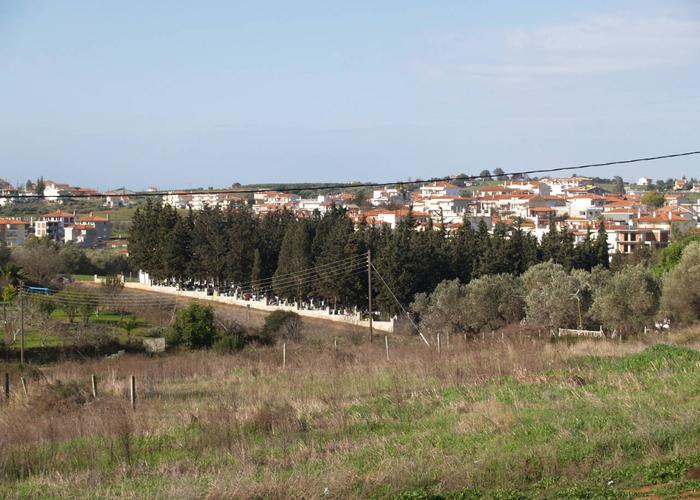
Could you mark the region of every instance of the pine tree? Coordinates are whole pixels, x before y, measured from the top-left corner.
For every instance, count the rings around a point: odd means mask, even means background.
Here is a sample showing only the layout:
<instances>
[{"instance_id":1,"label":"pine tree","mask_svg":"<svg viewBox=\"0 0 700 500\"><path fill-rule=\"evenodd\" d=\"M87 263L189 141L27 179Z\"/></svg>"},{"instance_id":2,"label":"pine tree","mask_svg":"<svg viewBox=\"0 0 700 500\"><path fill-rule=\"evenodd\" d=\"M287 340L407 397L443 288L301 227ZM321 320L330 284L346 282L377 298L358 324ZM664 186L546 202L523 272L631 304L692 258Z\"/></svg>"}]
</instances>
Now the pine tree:
<instances>
[{"instance_id":1,"label":"pine tree","mask_svg":"<svg viewBox=\"0 0 700 500\"><path fill-rule=\"evenodd\" d=\"M488 227L483 219L481 219L478 226L475 236L475 244L472 279L481 276L484 268L488 268L488 262L492 259L491 236L489 233Z\"/></svg>"},{"instance_id":2,"label":"pine tree","mask_svg":"<svg viewBox=\"0 0 700 500\"><path fill-rule=\"evenodd\" d=\"M361 259L365 253L361 239L355 234L352 222L343 211L332 211L318 226L314 241L316 247L317 257L315 261L318 279L314 288L317 295L332 303L347 306L356 304L356 300L361 293L364 281L360 276L357 266L362 264Z\"/></svg>"},{"instance_id":3,"label":"pine tree","mask_svg":"<svg viewBox=\"0 0 700 500\"><path fill-rule=\"evenodd\" d=\"M279 296L291 300L302 300L309 294L314 277L308 273L312 266L311 253L311 231L309 223L303 219L290 224L284 236L280 250L277 269L273 277L272 285L274 292Z\"/></svg>"},{"instance_id":4,"label":"pine tree","mask_svg":"<svg viewBox=\"0 0 700 500\"><path fill-rule=\"evenodd\" d=\"M595 243L595 249L597 265L598 264L608 268L610 267L610 258L609 253L608 240L606 231L604 221L600 221L598 229L597 237Z\"/></svg>"},{"instance_id":5,"label":"pine tree","mask_svg":"<svg viewBox=\"0 0 700 500\"><path fill-rule=\"evenodd\" d=\"M549 223L548 231L542 237L540 248L542 256L542 261L546 262L550 260L556 261L558 254L560 237L559 239L559 232L555 222L552 218Z\"/></svg>"},{"instance_id":6,"label":"pine tree","mask_svg":"<svg viewBox=\"0 0 700 500\"><path fill-rule=\"evenodd\" d=\"M574 267L578 269L584 269L589 271L595 266L597 258L594 246L590 237L590 231L588 231L583 241L576 245L574 253Z\"/></svg>"},{"instance_id":7,"label":"pine tree","mask_svg":"<svg viewBox=\"0 0 700 500\"><path fill-rule=\"evenodd\" d=\"M505 245L505 260L510 264L508 270L503 272L508 272L518 275L524 273L528 268L537 263L538 259L538 251L537 240L531 235L525 233L522 229L520 220L517 220L509 232L509 237Z\"/></svg>"},{"instance_id":8,"label":"pine tree","mask_svg":"<svg viewBox=\"0 0 700 500\"><path fill-rule=\"evenodd\" d=\"M196 213L194 225L194 241L193 252L198 260L200 268L199 278L217 286L222 285L225 279L227 266L226 258L228 251L228 233L223 213L218 207L212 208L206 206Z\"/></svg>"},{"instance_id":9,"label":"pine tree","mask_svg":"<svg viewBox=\"0 0 700 500\"><path fill-rule=\"evenodd\" d=\"M414 300L414 282L416 274L413 268L411 237L412 230L406 222L402 221L398 224L396 229L392 231L385 226L382 230L381 237L381 243L377 257L377 268L379 272L386 281L391 291L385 286L377 286L376 301L381 311L391 314L399 314L402 310L401 306L406 307ZM401 305L398 305L391 292L392 291Z\"/></svg>"},{"instance_id":10,"label":"pine tree","mask_svg":"<svg viewBox=\"0 0 700 500\"><path fill-rule=\"evenodd\" d=\"M160 239L161 231L159 230L161 205L152 200L148 200L143 207L136 208L129 234L129 258L133 268L138 269L151 273L158 273L160 269L159 255L160 247Z\"/></svg>"},{"instance_id":11,"label":"pine tree","mask_svg":"<svg viewBox=\"0 0 700 500\"><path fill-rule=\"evenodd\" d=\"M446 279L452 279L457 278L463 283L467 283L471 280L474 267L476 248L476 235L469 221L465 216L460 227L457 230L448 244L450 260L450 274Z\"/></svg>"},{"instance_id":12,"label":"pine tree","mask_svg":"<svg viewBox=\"0 0 700 500\"><path fill-rule=\"evenodd\" d=\"M174 208L167 206L160 211L158 228L160 245L158 270L156 276L157 278L169 280L174 278L178 280L184 276L191 253L191 237L185 223Z\"/></svg>"},{"instance_id":13,"label":"pine tree","mask_svg":"<svg viewBox=\"0 0 700 500\"><path fill-rule=\"evenodd\" d=\"M235 284L247 283L250 279L250 274L253 264L254 254L257 248L258 230L256 222L248 208L229 210L227 216L229 246L226 258L227 260L227 277Z\"/></svg>"},{"instance_id":14,"label":"pine tree","mask_svg":"<svg viewBox=\"0 0 700 500\"><path fill-rule=\"evenodd\" d=\"M251 288L254 293L258 293L261 285L262 273L262 263L260 251L257 249L255 249L253 255L253 260L252 267L250 272Z\"/></svg>"},{"instance_id":15,"label":"pine tree","mask_svg":"<svg viewBox=\"0 0 700 500\"><path fill-rule=\"evenodd\" d=\"M41 177L37 180L35 188L35 194L39 196L43 196L46 186L43 177Z\"/></svg>"}]
</instances>

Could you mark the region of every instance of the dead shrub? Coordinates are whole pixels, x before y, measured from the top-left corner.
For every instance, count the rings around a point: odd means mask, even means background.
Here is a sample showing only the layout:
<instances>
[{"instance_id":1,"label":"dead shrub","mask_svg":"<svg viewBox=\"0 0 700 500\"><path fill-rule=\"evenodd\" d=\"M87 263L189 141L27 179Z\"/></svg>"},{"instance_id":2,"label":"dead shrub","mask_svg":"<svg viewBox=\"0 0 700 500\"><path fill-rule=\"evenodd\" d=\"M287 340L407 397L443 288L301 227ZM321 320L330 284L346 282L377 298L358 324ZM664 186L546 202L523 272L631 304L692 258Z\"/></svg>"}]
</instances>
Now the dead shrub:
<instances>
[{"instance_id":1,"label":"dead shrub","mask_svg":"<svg viewBox=\"0 0 700 500\"><path fill-rule=\"evenodd\" d=\"M253 415L250 420L249 424L252 429L256 431L269 434L272 434L307 431L307 424L299 418L295 409L287 402L282 403L266 401L261 406Z\"/></svg>"}]
</instances>

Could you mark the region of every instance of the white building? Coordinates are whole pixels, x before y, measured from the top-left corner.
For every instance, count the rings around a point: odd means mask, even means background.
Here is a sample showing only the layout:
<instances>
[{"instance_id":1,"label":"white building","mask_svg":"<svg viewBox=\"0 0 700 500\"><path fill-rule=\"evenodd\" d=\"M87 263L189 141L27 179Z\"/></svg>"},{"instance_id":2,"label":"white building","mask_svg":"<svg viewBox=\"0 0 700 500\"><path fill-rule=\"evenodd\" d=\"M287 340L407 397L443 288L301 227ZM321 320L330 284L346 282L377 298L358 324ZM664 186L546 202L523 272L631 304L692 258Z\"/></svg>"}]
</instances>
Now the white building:
<instances>
[{"instance_id":1,"label":"white building","mask_svg":"<svg viewBox=\"0 0 700 500\"><path fill-rule=\"evenodd\" d=\"M46 214L34 222L34 233L37 238L44 238L44 237L59 241L63 240L65 235L65 228L75 224L75 214L61 211L58 211Z\"/></svg>"},{"instance_id":2,"label":"white building","mask_svg":"<svg viewBox=\"0 0 700 500\"><path fill-rule=\"evenodd\" d=\"M576 177L550 178L541 179L541 183L548 185L551 190L551 195L560 195L573 188L584 187L591 183L591 179L590 178L574 176Z\"/></svg>"},{"instance_id":3,"label":"white building","mask_svg":"<svg viewBox=\"0 0 700 500\"><path fill-rule=\"evenodd\" d=\"M175 208L182 209L188 208L189 205L192 200L192 194L187 192L179 191L171 191L162 196L163 206L168 205Z\"/></svg>"},{"instance_id":4,"label":"white building","mask_svg":"<svg viewBox=\"0 0 700 500\"><path fill-rule=\"evenodd\" d=\"M440 196L445 196L458 197L461 193L461 189L457 186L453 184L445 182L434 182L432 183L421 186L420 193L424 198L428 198Z\"/></svg>"},{"instance_id":5,"label":"white building","mask_svg":"<svg viewBox=\"0 0 700 500\"><path fill-rule=\"evenodd\" d=\"M651 185L653 181L651 178L643 176L638 179L637 184L640 186L649 186Z\"/></svg>"},{"instance_id":6,"label":"white building","mask_svg":"<svg viewBox=\"0 0 700 500\"><path fill-rule=\"evenodd\" d=\"M105 201L103 205L109 208L127 207L131 204L130 200L130 196L135 194L135 192L124 188L114 190L106 191L103 193Z\"/></svg>"},{"instance_id":7,"label":"white building","mask_svg":"<svg viewBox=\"0 0 700 500\"><path fill-rule=\"evenodd\" d=\"M606 200L603 196L591 194L573 196L566 199L566 204L568 211L568 216L574 218L583 218L587 220L592 220L594 219L603 212Z\"/></svg>"},{"instance_id":8,"label":"white building","mask_svg":"<svg viewBox=\"0 0 700 500\"><path fill-rule=\"evenodd\" d=\"M403 191L392 188L386 189L374 190L372 198L369 200L371 205L376 207L390 204L401 205L408 201L408 195Z\"/></svg>"},{"instance_id":9,"label":"white building","mask_svg":"<svg viewBox=\"0 0 700 500\"><path fill-rule=\"evenodd\" d=\"M68 184L58 183L48 181L45 186L43 194L45 200L49 201L54 202L61 200L65 196L70 194L70 187Z\"/></svg>"}]
</instances>

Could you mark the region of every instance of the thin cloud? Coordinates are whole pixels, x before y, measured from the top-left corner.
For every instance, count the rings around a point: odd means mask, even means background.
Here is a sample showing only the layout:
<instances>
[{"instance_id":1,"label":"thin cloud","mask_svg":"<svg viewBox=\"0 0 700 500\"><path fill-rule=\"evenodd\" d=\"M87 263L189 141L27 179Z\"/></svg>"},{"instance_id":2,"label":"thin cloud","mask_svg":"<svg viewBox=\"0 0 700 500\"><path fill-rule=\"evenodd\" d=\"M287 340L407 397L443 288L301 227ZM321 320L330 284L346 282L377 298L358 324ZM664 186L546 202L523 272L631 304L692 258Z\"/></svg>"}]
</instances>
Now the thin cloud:
<instances>
[{"instance_id":1,"label":"thin cloud","mask_svg":"<svg viewBox=\"0 0 700 500\"><path fill-rule=\"evenodd\" d=\"M551 76L603 75L625 72L654 70L700 63L700 21L669 17L630 18L609 15L591 17L571 23L527 28L493 29L462 36L450 34L437 37L430 42L430 51L415 64L416 71L425 78L444 81L477 79L498 80L524 79Z\"/></svg>"}]
</instances>

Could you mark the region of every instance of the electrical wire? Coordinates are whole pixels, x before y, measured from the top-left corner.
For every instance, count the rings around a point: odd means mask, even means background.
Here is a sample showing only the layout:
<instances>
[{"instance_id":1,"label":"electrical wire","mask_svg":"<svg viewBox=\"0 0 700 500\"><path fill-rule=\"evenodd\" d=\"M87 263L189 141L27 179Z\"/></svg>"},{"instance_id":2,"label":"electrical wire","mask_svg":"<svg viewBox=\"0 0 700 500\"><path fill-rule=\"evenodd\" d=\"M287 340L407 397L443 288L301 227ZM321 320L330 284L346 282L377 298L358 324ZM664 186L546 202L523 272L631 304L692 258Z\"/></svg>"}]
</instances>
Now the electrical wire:
<instances>
[{"instance_id":1,"label":"electrical wire","mask_svg":"<svg viewBox=\"0 0 700 500\"><path fill-rule=\"evenodd\" d=\"M493 175L452 176L432 178L424 181L403 181L356 183L340 183L336 184L330 183L300 187L283 188L286 192L314 191L336 189L375 187L412 185L422 182L428 183L433 182L445 182L461 180L476 180L491 179ZM700 151L687 152L629 159L550 168L505 172L501 175L517 176L585 169L600 167L638 163L698 155ZM191 195L198 194L247 194L271 192L277 192L281 189L270 188L252 189L230 189L196 190L178 189L154 191L142 191L127 195L131 197L159 197L175 193ZM84 193L82 194L67 194L58 197L62 199L103 198L105 194L96 194ZM22 195L21 194L1 196L6 199L44 199L43 195L34 194Z\"/></svg>"},{"instance_id":2,"label":"electrical wire","mask_svg":"<svg viewBox=\"0 0 700 500\"><path fill-rule=\"evenodd\" d=\"M366 269L365 255L350 257L315 267L305 269L295 272L282 274L282 279L268 278L262 286L254 287L255 281L248 282L249 287L238 285L232 286L243 293L249 291L261 293L278 292L295 288L302 286L306 287L328 279L336 279L344 275L357 272ZM43 288L50 293L44 294L25 286L19 289L25 296L42 300L55 300L66 304L77 305L94 305L98 303L105 306L146 306L159 305L171 306L178 300L186 300L190 298L177 295L165 300L161 298L127 296L107 293L102 290L89 290L87 297L85 292L81 291L62 290L49 288Z\"/></svg>"},{"instance_id":3,"label":"electrical wire","mask_svg":"<svg viewBox=\"0 0 700 500\"><path fill-rule=\"evenodd\" d=\"M404 307L398 299L394 293L391 288L384 279L373 264L370 265L385 286L393 298L408 318L426 345L430 346L430 344L423 334L420 330L418 326L413 320Z\"/></svg>"}]
</instances>

